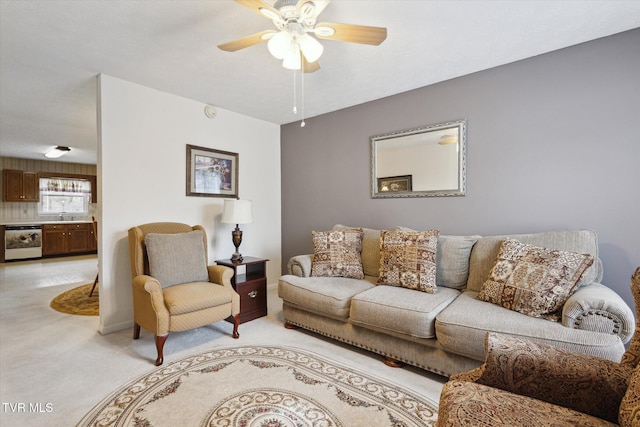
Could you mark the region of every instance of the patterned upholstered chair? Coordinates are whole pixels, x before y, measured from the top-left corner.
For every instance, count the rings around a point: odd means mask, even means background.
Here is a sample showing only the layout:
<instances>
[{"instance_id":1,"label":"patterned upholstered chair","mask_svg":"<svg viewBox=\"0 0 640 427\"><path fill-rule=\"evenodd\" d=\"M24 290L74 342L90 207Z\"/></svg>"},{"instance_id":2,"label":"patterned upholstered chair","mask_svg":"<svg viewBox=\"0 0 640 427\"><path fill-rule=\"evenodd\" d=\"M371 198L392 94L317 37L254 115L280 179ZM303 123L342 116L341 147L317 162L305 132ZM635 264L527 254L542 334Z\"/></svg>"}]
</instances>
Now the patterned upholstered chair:
<instances>
[{"instance_id":1,"label":"patterned upholstered chair","mask_svg":"<svg viewBox=\"0 0 640 427\"><path fill-rule=\"evenodd\" d=\"M477 369L452 376L441 392L438 426L531 426L535 425L572 426L601 426L620 425L625 427L640 426L640 266L632 276L631 285L636 307L636 327L633 339L621 362L617 363L587 355L573 353L550 346L503 335L487 334L485 363Z\"/></svg>"},{"instance_id":2,"label":"patterned upholstered chair","mask_svg":"<svg viewBox=\"0 0 640 427\"><path fill-rule=\"evenodd\" d=\"M223 266L207 266L207 239L204 227L197 225L193 227L185 224L164 222L144 224L128 230L131 263L134 312L134 340L139 338L141 328L154 332L157 350L156 366L163 364L163 347L170 332L184 331L227 319L234 323L233 338L239 338L238 330L240 306L240 298L233 288L230 281L233 276L233 270Z\"/></svg>"}]
</instances>

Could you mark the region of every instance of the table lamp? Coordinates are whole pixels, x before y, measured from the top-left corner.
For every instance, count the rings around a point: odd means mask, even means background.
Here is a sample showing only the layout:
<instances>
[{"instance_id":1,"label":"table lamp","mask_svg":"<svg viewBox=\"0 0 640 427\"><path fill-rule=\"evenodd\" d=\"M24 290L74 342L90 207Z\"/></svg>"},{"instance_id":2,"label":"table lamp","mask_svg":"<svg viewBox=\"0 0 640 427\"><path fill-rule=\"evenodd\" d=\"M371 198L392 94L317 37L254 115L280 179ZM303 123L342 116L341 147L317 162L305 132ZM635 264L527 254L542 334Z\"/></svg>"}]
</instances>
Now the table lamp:
<instances>
[{"instance_id":1,"label":"table lamp","mask_svg":"<svg viewBox=\"0 0 640 427\"><path fill-rule=\"evenodd\" d=\"M233 200L224 200L224 208L221 221L223 223L236 224L235 228L232 232L232 237L235 248L235 252L230 258L232 262L242 262L243 258L241 253L239 253L239 247L242 241L242 232L239 228L238 224L247 224L253 222L252 213L252 204L251 200L231 199Z\"/></svg>"}]
</instances>

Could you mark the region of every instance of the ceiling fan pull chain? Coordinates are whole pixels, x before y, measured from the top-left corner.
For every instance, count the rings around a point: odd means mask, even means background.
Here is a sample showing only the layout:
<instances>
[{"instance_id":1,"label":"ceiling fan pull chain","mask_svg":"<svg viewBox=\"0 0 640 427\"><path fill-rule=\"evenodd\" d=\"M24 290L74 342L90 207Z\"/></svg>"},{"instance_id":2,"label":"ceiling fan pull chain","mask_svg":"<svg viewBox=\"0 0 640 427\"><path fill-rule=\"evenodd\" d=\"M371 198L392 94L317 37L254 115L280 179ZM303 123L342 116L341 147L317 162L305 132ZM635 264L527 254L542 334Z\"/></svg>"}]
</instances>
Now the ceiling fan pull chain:
<instances>
[{"instance_id":1,"label":"ceiling fan pull chain","mask_svg":"<svg viewBox=\"0 0 640 427\"><path fill-rule=\"evenodd\" d=\"M296 107L297 100L296 81L296 70L293 70L293 113L296 114L297 114L297 105Z\"/></svg>"},{"instance_id":2,"label":"ceiling fan pull chain","mask_svg":"<svg viewBox=\"0 0 640 427\"><path fill-rule=\"evenodd\" d=\"M305 72L304 67L304 59L302 54L301 57L301 102L302 116L302 120L300 125L301 127L305 127L304 113L304 76Z\"/></svg>"}]
</instances>

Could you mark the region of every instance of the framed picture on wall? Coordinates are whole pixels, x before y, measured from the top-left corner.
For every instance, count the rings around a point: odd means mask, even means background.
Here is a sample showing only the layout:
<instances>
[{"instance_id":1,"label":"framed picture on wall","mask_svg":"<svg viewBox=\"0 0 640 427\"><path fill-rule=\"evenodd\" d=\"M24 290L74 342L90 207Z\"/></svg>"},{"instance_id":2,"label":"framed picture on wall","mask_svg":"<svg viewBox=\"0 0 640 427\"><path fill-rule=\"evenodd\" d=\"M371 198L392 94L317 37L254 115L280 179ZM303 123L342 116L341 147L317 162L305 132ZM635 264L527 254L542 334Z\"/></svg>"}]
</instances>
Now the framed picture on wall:
<instances>
[{"instance_id":1,"label":"framed picture on wall","mask_svg":"<svg viewBox=\"0 0 640 427\"><path fill-rule=\"evenodd\" d=\"M194 146L187 144L186 149L186 196L238 198L238 172L239 154L235 153L203 147Z\"/></svg>"},{"instance_id":2,"label":"framed picture on wall","mask_svg":"<svg viewBox=\"0 0 640 427\"><path fill-rule=\"evenodd\" d=\"M380 192L408 192L412 191L412 175L402 175L404 176L385 177L381 178L377 178L378 190Z\"/></svg>"}]
</instances>

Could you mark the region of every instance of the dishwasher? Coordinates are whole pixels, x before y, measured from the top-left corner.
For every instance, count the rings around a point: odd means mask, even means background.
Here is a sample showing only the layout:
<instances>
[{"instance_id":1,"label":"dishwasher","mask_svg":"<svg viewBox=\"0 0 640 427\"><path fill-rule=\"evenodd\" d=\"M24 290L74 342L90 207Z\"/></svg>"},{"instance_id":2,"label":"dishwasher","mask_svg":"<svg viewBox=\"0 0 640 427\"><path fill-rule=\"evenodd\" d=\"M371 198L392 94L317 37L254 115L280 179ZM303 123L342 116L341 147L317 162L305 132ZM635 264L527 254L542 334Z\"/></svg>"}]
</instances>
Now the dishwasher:
<instances>
[{"instance_id":1,"label":"dishwasher","mask_svg":"<svg viewBox=\"0 0 640 427\"><path fill-rule=\"evenodd\" d=\"M7 225L5 228L4 242L5 248L5 260L12 260L38 258L42 258L42 229L41 225L29 225L11 226Z\"/></svg>"}]
</instances>

